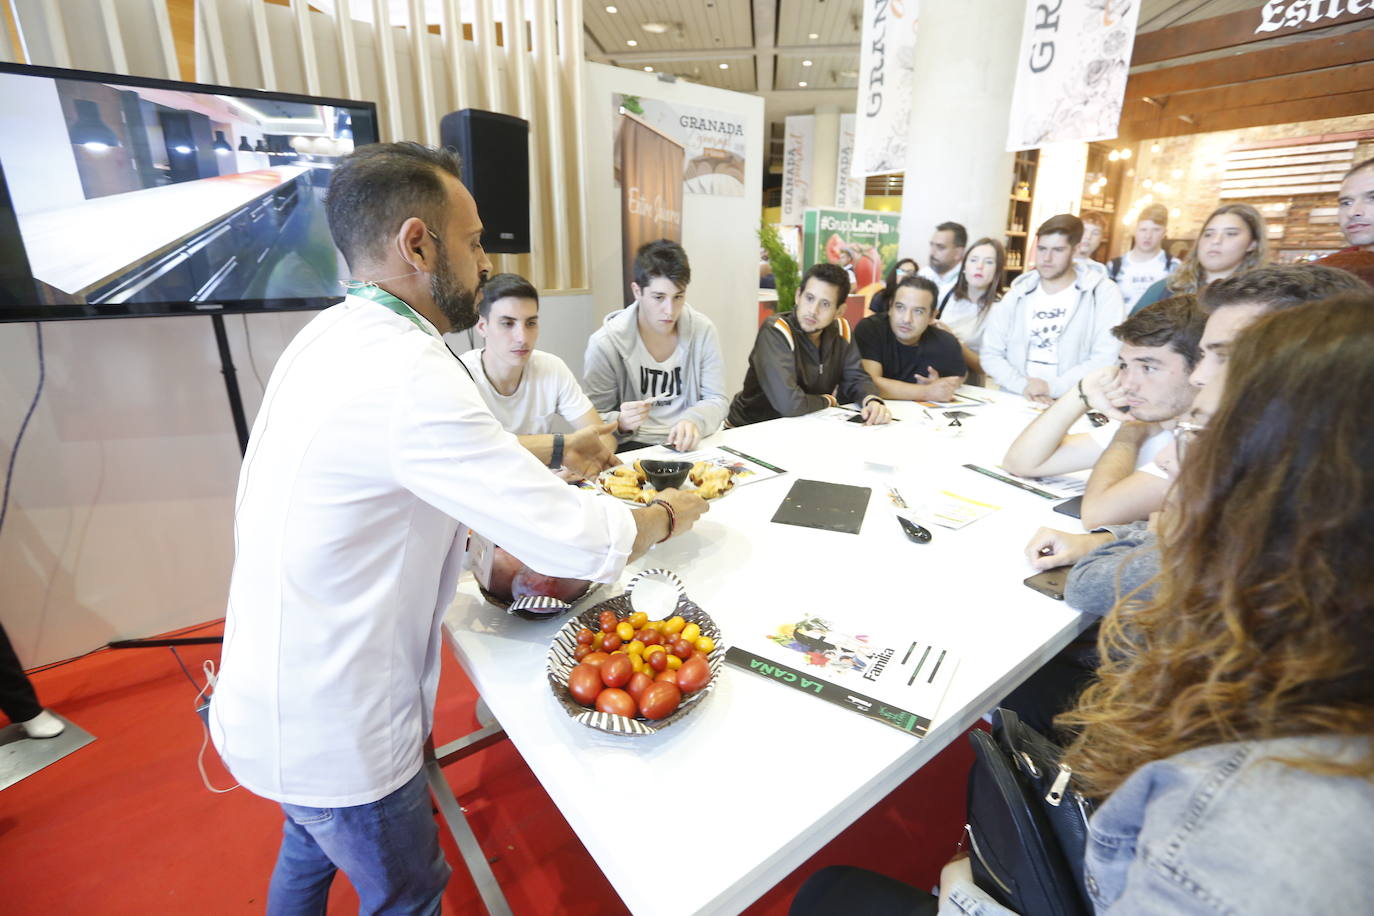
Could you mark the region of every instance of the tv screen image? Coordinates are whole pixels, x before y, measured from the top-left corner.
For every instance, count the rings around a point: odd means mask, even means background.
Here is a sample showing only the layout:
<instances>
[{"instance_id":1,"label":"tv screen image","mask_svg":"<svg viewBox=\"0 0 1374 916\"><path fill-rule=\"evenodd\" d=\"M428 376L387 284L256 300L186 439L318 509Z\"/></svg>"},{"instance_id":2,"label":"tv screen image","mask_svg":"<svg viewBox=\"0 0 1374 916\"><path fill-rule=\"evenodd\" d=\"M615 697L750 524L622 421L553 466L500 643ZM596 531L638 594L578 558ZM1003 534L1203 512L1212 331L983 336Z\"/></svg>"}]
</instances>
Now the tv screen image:
<instances>
[{"instance_id":1,"label":"tv screen image","mask_svg":"<svg viewBox=\"0 0 1374 916\"><path fill-rule=\"evenodd\" d=\"M336 161L355 147L378 140L374 104L7 64L0 64L0 320L320 308L342 298L346 267L328 232L323 199Z\"/></svg>"}]
</instances>

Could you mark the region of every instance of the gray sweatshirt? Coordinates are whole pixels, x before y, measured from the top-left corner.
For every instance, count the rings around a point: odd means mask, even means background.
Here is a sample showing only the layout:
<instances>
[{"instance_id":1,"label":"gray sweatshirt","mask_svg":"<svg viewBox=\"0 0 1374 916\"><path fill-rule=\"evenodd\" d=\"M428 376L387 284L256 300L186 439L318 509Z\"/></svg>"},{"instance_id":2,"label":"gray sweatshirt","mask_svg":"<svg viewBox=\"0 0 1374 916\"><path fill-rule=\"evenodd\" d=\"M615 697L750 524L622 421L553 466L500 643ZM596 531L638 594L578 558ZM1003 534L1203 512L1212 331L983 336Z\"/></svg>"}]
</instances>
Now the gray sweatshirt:
<instances>
[{"instance_id":1,"label":"gray sweatshirt","mask_svg":"<svg viewBox=\"0 0 1374 916\"><path fill-rule=\"evenodd\" d=\"M605 421L618 420L620 403L651 397L661 389L643 390L645 372L654 373L652 367L643 366L636 353L643 350L639 336L637 302L605 317L602 327L590 337L584 359L584 391ZM674 399L681 408L674 418L691 420L705 437L717 431L724 420L729 404L725 390L723 359L717 330L709 318L686 304L677 322L678 348L682 353L680 377L671 381ZM644 427L619 438L657 444L665 440L668 430L656 428L649 420Z\"/></svg>"},{"instance_id":2,"label":"gray sweatshirt","mask_svg":"<svg viewBox=\"0 0 1374 916\"><path fill-rule=\"evenodd\" d=\"M1065 601L1071 607L1082 612L1104 617L1121 597L1128 595L1160 573L1160 557L1156 536L1147 530L1147 522L1139 521L1127 525L1105 526L1105 530L1113 535L1113 540L1099 547L1076 563L1068 575L1065 588ZM1148 600L1155 590L1151 586L1143 588L1133 596L1133 600Z\"/></svg>"}]
</instances>

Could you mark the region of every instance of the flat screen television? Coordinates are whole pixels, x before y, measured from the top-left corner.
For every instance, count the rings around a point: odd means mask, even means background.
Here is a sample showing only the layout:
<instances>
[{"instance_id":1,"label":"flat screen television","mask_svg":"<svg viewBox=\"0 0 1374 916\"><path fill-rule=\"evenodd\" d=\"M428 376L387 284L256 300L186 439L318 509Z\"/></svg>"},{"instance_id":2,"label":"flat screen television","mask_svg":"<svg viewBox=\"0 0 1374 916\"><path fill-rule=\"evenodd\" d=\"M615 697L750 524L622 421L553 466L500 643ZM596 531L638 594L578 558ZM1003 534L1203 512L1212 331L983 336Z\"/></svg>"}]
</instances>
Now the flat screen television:
<instances>
[{"instance_id":1,"label":"flat screen television","mask_svg":"<svg viewBox=\"0 0 1374 916\"><path fill-rule=\"evenodd\" d=\"M346 267L328 232L323 202L334 164L355 147L378 140L376 106L371 103L14 64L0 63L0 321L320 309L342 299Z\"/></svg>"}]
</instances>

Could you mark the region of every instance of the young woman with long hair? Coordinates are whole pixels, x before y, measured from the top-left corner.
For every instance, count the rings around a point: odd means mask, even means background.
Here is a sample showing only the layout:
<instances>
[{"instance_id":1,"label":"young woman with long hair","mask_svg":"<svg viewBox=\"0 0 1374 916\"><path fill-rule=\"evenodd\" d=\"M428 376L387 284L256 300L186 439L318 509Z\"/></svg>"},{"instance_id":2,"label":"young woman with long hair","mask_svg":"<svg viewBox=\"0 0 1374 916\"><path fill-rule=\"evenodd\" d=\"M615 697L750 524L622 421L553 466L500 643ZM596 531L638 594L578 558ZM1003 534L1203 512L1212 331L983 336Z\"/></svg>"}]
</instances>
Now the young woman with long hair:
<instances>
[{"instance_id":1,"label":"young woman with long hair","mask_svg":"<svg viewBox=\"0 0 1374 916\"><path fill-rule=\"evenodd\" d=\"M915 260L910 258L902 258L895 263L888 273L884 288L878 291L873 295L867 310L866 314L886 312L899 282L907 277L915 276L920 267Z\"/></svg>"},{"instance_id":2,"label":"young woman with long hair","mask_svg":"<svg viewBox=\"0 0 1374 916\"><path fill-rule=\"evenodd\" d=\"M1264 265L1268 260L1268 247L1266 225L1260 213L1249 204L1238 203L1223 205L1214 210L1205 223L1197 241L1179 266L1166 278L1155 283L1144 292L1131 309L1131 315L1156 301L1178 294L1197 294L1211 282Z\"/></svg>"},{"instance_id":3,"label":"young woman with long hair","mask_svg":"<svg viewBox=\"0 0 1374 916\"><path fill-rule=\"evenodd\" d=\"M991 307L1000 297L1004 286L1006 255L1002 242L986 237L978 240L967 248L959 275L945 302L938 303L936 316L943 327L956 335L963 346L964 356L973 383L981 381L983 373L978 354L981 346L984 322Z\"/></svg>"},{"instance_id":4,"label":"young woman with long hair","mask_svg":"<svg viewBox=\"0 0 1374 916\"><path fill-rule=\"evenodd\" d=\"M1289 914L1369 912L1368 863L1374 859L1374 439L1368 432L1367 394L1374 391L1374 296L1361 291L1269 314L1239 334L1231 353L1222 399L1209 424L1188 441L1152 596L1140 602L1128 597L1105 619L1099 641L1099 679L1057 723L1077 732L1064 758L1080 791L1101 803L1090 819L1084 880L1096 912ZM1006 912L972 885L968 865L957 860L946 867L941 883L955 912Z\"/></svg>"}]
</instances>

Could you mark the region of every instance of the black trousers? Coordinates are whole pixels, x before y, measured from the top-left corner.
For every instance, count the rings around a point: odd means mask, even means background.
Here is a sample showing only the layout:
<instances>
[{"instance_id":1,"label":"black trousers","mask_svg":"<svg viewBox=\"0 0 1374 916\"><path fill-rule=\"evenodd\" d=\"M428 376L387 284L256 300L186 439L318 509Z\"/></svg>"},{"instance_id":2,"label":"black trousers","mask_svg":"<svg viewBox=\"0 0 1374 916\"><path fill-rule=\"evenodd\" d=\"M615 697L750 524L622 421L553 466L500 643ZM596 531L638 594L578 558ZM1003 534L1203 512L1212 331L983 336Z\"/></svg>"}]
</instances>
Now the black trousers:
<instances>
[{"instance_id":1,"label":"black trousers","mask_svg":"<svg viewBox=\"0 0 1374 916\"><path fill-rule=\"evenodd\" d=\"M38 716L43 709L2 625L0 625L0 709L14 723L26 721Z\"/></svg>"}]
</instances>

